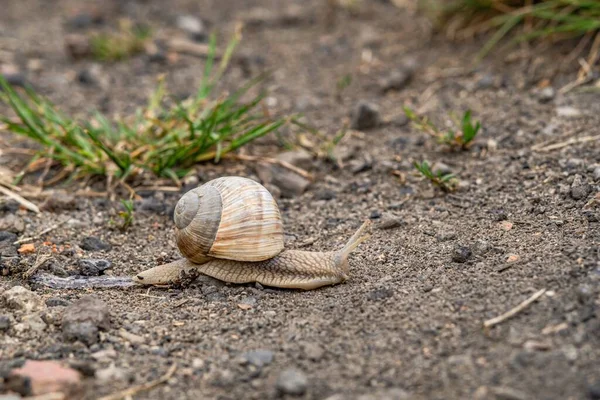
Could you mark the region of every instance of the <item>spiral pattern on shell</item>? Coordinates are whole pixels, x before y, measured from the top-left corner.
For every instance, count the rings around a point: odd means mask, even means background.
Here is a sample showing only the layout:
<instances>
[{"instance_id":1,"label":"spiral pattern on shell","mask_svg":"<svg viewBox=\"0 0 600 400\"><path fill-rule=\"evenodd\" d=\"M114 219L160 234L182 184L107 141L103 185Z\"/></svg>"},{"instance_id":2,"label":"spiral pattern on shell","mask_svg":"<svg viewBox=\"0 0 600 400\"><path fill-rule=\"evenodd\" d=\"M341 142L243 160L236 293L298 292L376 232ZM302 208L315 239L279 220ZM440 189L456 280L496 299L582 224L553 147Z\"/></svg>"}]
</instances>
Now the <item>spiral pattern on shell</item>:
<instances>
[{"instance_id":1,"label":"spiral pattern on shell","mask_svg":"<svg viewBox=\"0 0 600 400\"><path fill-rule=\"evenodd\" d=\"M193 262L200 263L208 261L210 257L241 261L262 261L273 257L284 250L283 227L278 206L269 191L258 183L250 179L238 177L222 177L208 182L201 186L186 193L178 202L174 214L176 229L176 241L179 249L186 258Z\"/></svg>"}]
</instances>

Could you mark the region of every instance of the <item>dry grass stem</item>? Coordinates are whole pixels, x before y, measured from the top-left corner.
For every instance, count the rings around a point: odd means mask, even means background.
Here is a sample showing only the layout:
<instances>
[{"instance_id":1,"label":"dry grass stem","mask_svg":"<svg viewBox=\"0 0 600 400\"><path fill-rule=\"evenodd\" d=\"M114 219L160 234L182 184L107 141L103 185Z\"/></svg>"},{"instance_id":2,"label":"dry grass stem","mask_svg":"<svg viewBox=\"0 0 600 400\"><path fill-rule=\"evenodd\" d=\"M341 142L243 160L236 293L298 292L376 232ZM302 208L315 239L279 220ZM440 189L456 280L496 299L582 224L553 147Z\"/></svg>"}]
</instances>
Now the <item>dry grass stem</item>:
<instances>
[{"instance_id":1,"label":"dry grass stem","mask_svg":"<svg viewBox=\"0 0 600 400\"><path fill-rule=\"evenodd\" d=\"M505 313L497 317L487 320L483 324L484 328L488 329L489 328L505 321L516 315L525 309L534 302L546 292L546 289L541 289L535 293L530 297L512 309Z\"/></svg>"}]
</instances>

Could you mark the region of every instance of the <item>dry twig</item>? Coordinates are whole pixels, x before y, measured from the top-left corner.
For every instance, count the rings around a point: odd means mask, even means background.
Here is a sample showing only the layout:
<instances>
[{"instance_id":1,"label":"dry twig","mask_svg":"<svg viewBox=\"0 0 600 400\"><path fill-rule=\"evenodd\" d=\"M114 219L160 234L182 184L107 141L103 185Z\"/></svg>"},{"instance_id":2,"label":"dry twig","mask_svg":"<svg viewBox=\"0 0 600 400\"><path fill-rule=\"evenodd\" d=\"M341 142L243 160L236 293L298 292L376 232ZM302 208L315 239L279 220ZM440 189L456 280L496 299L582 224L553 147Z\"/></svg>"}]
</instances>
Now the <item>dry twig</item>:
<instances>
[{"instance_id":1,"label":"dry twig","mask_svg":"<svg viewBox=\"0 0 600 400\"><path fill-rule=\"evenodd\" d=\"M38 269L47 261L52 258L52 254L38 254L38 255L35 262L33 266L29 268L26 272L23 273L23 279L27 280L36 273Z\"/></svg>"},{"instance_id":2,"label":"dry twig","mask_svg":"<svg viewBox=\"0 0 600 400\"><path fill-rule=\"evenodd\" d=\"M542 152L546 152L559 149L565 147L576 144L584 143L594 141L600 140L600 134L595 136L585 136L577 138L571 138L565 141L549 145L544 147L534 146L532 148L533 151Z\"/></svg>"},{"instance_id":3,"label":"dry twig","mask_svg":"<svg viewBox=\"0 0 600 400\"><path fill-rule=\"evenodd\" d=\"M15 200L16 201L21 205L27 209L33 212L37 213L41 212L37 206L20 195L5 187L1 185L0 186L0 192Z\"/></svg>"},{"instance_id":4,"label":"dry twig","mask_svg":"<svg viewBox=\"0 0 600 400\"><path fill-rule=\"evenodd\" d=\"M305 170L295 166L285 161L280 160L273 158L257 156L234 154L225 154L222 158L245 161L254 161L263 162L271 164L277 164L298 174L302 176L307 179L312 180L313 176Z\"/></svg>"},{"instance_id":5,"label":"dry twig","mask_svg":"<svg viewBox=\"0 0 600 400\"><path fill-rule=\"evenodd\" d=\"M168 381L174 373L178 365L174 364L169 368L166 374L159 378L155 380L142 384L135 386L129 388L110 395L99 398L98 400L118 400L130 396L132 396L138 393L149 390L159 385Z\"/></svg>"},{"instance_id":6,"label":"dry twig","mask_svg":"<svg viewBox=\"0 0 600 400\"><path fill-rule=\"evenodd\" d=\"M505 313L497 317L484 321L483 325L486 329L496 325L514 316L526 308L545 293L547 289L541 289L535 293L530 297L512 309Z\"/></svg>"}]
</instances>

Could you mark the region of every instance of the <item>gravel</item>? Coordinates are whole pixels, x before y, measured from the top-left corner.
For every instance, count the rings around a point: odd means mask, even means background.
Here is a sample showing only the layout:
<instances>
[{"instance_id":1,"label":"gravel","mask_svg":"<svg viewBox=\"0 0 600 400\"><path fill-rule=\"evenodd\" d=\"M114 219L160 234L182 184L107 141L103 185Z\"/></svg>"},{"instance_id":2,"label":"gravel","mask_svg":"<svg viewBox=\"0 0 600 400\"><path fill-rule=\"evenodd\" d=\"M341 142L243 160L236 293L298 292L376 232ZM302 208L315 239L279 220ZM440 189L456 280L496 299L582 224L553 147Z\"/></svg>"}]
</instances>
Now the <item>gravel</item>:
<instances>
[{"instance_id":1,"label":"gravel","mask_svg":"<svg viewBox=\"0 0 600 400\"><path fill-rule=\"evenodd\" d=\"M109 311L105 303L96 297L92 296L86 296L68 306L65 311L62 321L62 328L64 339L72 341L78 340L88 345L95 344L98 340L99 329L109 329L111 325Z\"/></svg>"},{"instance_id":2,"label":"gravel","mask_svg":"<svg viewBox=\"0 0 600 400\"><path fill-rule=\"evenodd\" d=\"M278 391L282 394L286 394L296 396L302 395L306 392L308 384L308 380L305 374L299 370L291 368L289 368L282 371L279 376L276 383L276 387Z\"/></svg>"}]
</instances>

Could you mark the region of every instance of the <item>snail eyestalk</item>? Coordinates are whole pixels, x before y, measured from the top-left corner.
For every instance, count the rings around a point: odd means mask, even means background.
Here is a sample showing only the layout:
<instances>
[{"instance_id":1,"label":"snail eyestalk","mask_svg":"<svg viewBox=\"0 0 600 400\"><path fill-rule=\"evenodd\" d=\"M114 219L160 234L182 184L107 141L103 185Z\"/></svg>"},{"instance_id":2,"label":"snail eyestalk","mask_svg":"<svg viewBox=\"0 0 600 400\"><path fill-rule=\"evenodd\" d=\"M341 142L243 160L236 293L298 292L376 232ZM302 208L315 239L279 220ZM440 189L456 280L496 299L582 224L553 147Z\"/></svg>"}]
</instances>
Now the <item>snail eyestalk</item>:
<instances>
[{"instance_id":1,"label":"snail eyestalk","mask_svg":"<svg viewBox=\"0 0 600 400\"><path fill-rule=\"evenodd\" d=\"M348 273L349 268L347 260L349 255L363 242L369 238L370 234L363 235L367 229L370 225L370 220L366 220L360 227L346 243L343 248L339 250L338 255L339 259L338 261L340 268L345 272L343 273Z\"/></svg>"}]
</instances>

